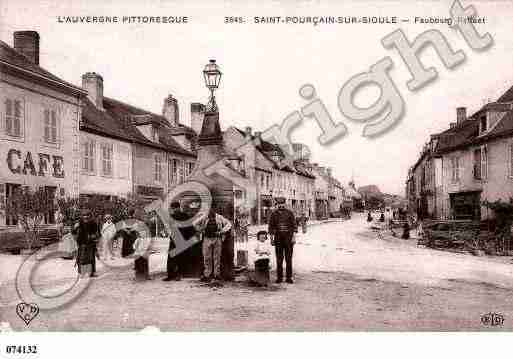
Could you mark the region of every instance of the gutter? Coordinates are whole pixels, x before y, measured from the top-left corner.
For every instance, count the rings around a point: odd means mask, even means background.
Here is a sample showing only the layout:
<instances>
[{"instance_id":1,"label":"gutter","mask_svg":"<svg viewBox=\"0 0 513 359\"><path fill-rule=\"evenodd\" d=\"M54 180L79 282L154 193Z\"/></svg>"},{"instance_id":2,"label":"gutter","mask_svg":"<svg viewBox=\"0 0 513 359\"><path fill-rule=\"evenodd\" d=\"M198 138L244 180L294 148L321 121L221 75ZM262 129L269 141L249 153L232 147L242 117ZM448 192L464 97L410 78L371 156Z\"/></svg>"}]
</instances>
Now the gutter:
<instances>
[{"instance_id":1,"label":"gutter","mask_svg":"<svg viewBox=\"0 0 513 359\"><path fill-rule=\"evenodd\" d=\"M69 84L55 80L37 73L26 69L22 67L17 66L3 60L0 60L0 63L17 70L31 75L32 76L39 78L68 89L74 91L75 93L79 93L83 95L87 95L87 91Z\"/></svg>"}]
</instances>

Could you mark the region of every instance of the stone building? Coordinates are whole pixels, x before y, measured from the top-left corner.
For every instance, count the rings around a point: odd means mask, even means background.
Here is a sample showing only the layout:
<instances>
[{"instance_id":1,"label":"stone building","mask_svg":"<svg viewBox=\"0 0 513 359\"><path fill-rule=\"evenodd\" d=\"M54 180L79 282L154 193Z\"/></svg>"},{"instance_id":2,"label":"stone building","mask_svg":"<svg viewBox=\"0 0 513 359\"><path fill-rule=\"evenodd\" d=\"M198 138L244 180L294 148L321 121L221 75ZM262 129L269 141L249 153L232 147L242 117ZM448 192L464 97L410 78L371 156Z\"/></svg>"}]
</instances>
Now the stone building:
<instances>
[{"instance_id":1,"label":"stone building","mask_svg":"<svg viewBox=\"0 0 513 359\"><path fill-rule=\"evenodd\" d=\"M86 92L80 88L66 82L39 66L39 36L37 32L29 31L19 31L14 33L13 48L0 40L0 202L2 203L19 188L27 186L35 190L42 189L52 196L76 196L79 192L79 122L81 117L82 107ZM7 213L0 211L0 228L16 226L15 220ZM47 225L55 222L54 211L50 211L44 220Z\"/></svg>"},{"instance_id":2,"label":"stone building","mask_svg":"<svg viewBox=\"0 0 513 359\"><path fill-rule=\"evenodd\" d=\"M251 223L266 223L276 197L285 197L287 206L297 215L304 213L308 215L312 212L313 200L313 189L314 177L309 168L299 161L296 161L285 153L279 146L262 139L261 132L257 131L253 133L251 127L247 127L243 130L231 126L223 132L225 146L231 167L241 171L251 184L242 191L235 194L236 206L242 206L251 211Z\"/></svg>"},{"instance_id":3,"label":"stone building","mask_svg":"<svg viewBox=\"0 0 513 359\"><path fill-rule=\"evenodd\" d=\"M103 96L103 77L95 73L87 73L82 76L83 88L88 90L88 98L84 107L81 126L81 158L80 195L124 196L131 193L149 201L163 197L173 186L183 182L192 172L196 158L194 151L194 132L188 127L180 123L178 116L178 102L170 95L165 99L161 115Z\"/></svg>"},{"instance_id":4,"label":"stone building","mask_svg":"<svg viewBox=\"0 0 513 359\"><path fill-rule=\"evenodd\" d=\"M414 212L426 212L430 218L449 219L483 219L492 217L493 213L483 205L483 201L509 200L513 195L512 155L513 151L513 88L511 88L496 101L487 104L471 116L466 116L466 109L462 107L457 109L456 122L451 123L448 130L431 136L430 142L417 164L409 172L407 180L407 193L410 209Z\"/></svg>"}]
</instances>

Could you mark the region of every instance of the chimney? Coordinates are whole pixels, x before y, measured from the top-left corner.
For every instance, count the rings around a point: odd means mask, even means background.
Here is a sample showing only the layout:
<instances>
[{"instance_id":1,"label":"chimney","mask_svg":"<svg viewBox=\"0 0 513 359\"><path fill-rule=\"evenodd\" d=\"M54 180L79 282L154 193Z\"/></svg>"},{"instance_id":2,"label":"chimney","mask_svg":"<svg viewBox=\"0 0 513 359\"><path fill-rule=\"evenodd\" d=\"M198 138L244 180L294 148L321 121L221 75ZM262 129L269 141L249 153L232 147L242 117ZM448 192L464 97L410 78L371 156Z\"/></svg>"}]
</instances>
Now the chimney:
<instances>
[{"instance_id":1,"label":"chimney","mask_svg":"<svg viewBox=\"0 0 513 359\"><path fill-rule=\"evenodd\" d=\"M450 124L450 128L453 128L457 125L455 124L457 123L453 122L451 123Z\"/></svg>"},{"instance_id":2,"label":"chimney","mask_svg":"<svg viewBox=\"0 0 513 359\"><path fill-rule=\"evenodd\" d=\"M255 135L255 138L253 144L254 142L254 145L258 147L261 146L262 142L262 140L261 136L262 132L258 131L256 131L254 135Z\"/></svg>"},{"instance_id":3,"label":"chimney","mask_svg":"<svg viewBox=\"0 0 513 359\"><path fill-rule=\"evenodd\" d=\"M164 102L162 112L163 116L166 118L168 122L171 127L178 127L179 125L179 109L177 101L170 93L167 98L164 99Z\"/></svg>"},{"instance_id":4,"label":"chimney","mask_svg":"<svg viewBox=\"0 0 513 359\"><path fill-rule=\"evenodd\" d=\"M24 55L28 60L34 64L39 65L39 49L40 39L39 34L35 31L16 31L13 36L14 48L16 51Z\"/></svg>"},{"instance_id":5,"label":"chimney","mask_svg":"<svg viewBox=\"0 0 513 359\"><path fill-rule=\"evenodd\" d=\"M88 92L88 98L98 109L103 110L103 80L102 76L94 72L86 72L82 77L82 88Z\"/></svg>"},{"instance_id":6,"label":"chimney","mask_svg":"<svg viewBox=\"0 0 513 359\"><path fill-rule=\"evenodd\" d=\"M249 139L250 141L252 133L252 128L248 126L249 127L245 127L245 137Z\"/></svg>"},{"instance_id":7,"label":"chimney","mask_svg":"<svg viewBox=\"0 0 513 359\"><path fill-rule=\"evenodd\" d=\"M198 136L201 132L202 126L204 121L206 106L201 103L191 103L191 127Z\"/></svg>"},{"instance_id":8,"label":"chimney","mask_svg":"<svg viewBox=\"0 0 513 359\"><path fill-rule=\"evenodd\" d=\"M466 111L466 107L459 107L456 109L457 113L457 124L459 124L466 120L467 116Z\"/></svg>"}]
</instances>

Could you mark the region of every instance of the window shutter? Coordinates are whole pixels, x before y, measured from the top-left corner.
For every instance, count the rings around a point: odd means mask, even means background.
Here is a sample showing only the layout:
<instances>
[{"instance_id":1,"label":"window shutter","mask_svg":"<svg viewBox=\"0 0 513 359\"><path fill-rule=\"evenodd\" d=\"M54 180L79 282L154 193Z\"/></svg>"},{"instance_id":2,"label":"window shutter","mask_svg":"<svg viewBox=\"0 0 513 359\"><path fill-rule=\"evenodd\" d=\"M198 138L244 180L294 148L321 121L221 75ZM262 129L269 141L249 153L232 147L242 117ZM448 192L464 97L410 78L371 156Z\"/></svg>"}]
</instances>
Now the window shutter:
<instances>
[{"instance_id":1,"label":"window shutter","mask_svg":"<svg viewBox=\"0 0 513 359\"><path fill-rule=\"evenodd\" d=\"M57 143L57 122L56 113L55 111L51 111L51 141L55 143L56 141Z\"/></svg>"},{"instance_id":2,"label":"window shutter","mask_svg":"<svg viewBox=\"0 0 513 359\"><path fill-rule=\"evenodd\" d=\"M115 163L116 169L116 174L117 172L119 178L121 178L125 179L129 177L129 150L126 146L120 145L118 148L119 160Z\"/></svg>"},{"instance_id":3,"label":"window shutter","mask_svg":"<svg viewBox=\"0 0 513 359\"><path fill-rule=\"evenodd\" d=\"M22 113L22 105L20 101L19 100L15 100L14 105L14 109L13 130L13 134L16 136L21 136L21 123Z\"/></svg>"},{"instance_id":4,"label":"window shutter","mask_svg":"<svg viewBox=\"0 0 513 359\"><path fill-rule=\"evenodd\" d=\"M5 102L5 113L6 119L5 117L6 125L6 133L8 134L12 134L12 125L13 127L12 121L13 111L12 106L12 102L10 99L6 99Z\"/></svg>"},{"instance_id":5,"label":"window shutter","mask_svg":"<svg viewBox=\"0 0 513 359\"><path fill-rule=\"evenodd\" d=\"M93 173L95 172L95 141L93 140L92 139L89 143L89 171Z\"/></svg>"},{"instance_id":6,"label":"window shutter","mask_svg":"<svg viewBox=\"0 0 513 359\"><path fill-rule=\"evenodd\" d=\"M45 110L44 113L44 138L45 142L48 142L50 138L50 114L49 110Z\"/></svg>"},{"instance_id":7,"label":"window shutter","mask_svg":"<svg viewBox=\"0 0 513 359\"><path fill-rule=\"evenodd\" d=\"M513 177L513 142L509 144L509 176L512 177Z\"/></svg>"},{"instance_id":8,"label":"window shutter","mask_svg":"<svg viewBox=\"0 0 513 359\"><path fill-rule=\"evenodd\" d=\"M487 179L488 175L488 154L487 147L486 145L481 147L481 171L483 179Z\"/></svg>"}]
</instances>

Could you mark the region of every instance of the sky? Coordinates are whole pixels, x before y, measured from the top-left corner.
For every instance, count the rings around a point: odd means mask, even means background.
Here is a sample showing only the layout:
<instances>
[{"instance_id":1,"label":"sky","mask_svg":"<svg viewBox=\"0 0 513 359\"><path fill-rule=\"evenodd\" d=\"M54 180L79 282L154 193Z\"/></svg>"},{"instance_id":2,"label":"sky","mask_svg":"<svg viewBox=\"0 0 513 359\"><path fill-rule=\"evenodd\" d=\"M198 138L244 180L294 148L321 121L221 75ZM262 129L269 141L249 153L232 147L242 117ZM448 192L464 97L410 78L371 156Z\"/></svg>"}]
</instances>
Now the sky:
<instances>
[{"instance_id":1,"label":"sky","mask_svg":"<svg viewBox=\"0 0 513 359\"><path fill-rule=\"evenodd\" d=\"M105 95L160 114L164 98L170 93L179 101L181 122L190 126L190 102L207 102L208 92L204 86L202 71L209 59L215 58L223 72L220 89L216 93L222 128L233 125L262 131L283 121L286 116L308 103L297 94L303 84L312 84L334 121L344 123L349 130L346 135L328 146L320 145L316 138L322 133L315 121L305 118L291 134L292 141L305 143L312 151L312 161L332 168L335 176L345 185L353 177L357 186L376 184L384 192L403 195L408 168L414 164L423 145L431 134L443 131L456 121L456 107L465 106L470 114L488 100L496 99L513 84L513 44L511 23L513 1L462 1L463 6L475 5L478 15L486 17L486 23L475 25L480 34L489 32L495 43L488 51L476 52L469 48L461 35L444 24L414 24L414 17L448 17L452 1L361 1L238 1L96 0L59 2L52 0L0 0L0 39L12 46L12 32L20 30L37 30L40 35L40 65L66 81L80 85L82 73L93 71L103 75ZM363 124L346 119L337 107L337 97L344 83L388 55L395 64L389 74L405 102L405 115L394 129L375 139L362 138ZM413 93L405 85L411 77L399 54L382 46L381 38L401 28L410 41L426 30L435 29L441 32L454 50L462 50L466 56L465 62L451 70L445 68L433 49L428 47L419 54L426 67L432 66L438 71L438 79ZM254 16L373 16L409 18L411 22L395 24L320 24L254 24ZM67 24L58 22L58 16L188 16L188 24ZM365 87L356 94L355 103L362 107L370 106L379 98L377 87ZM225 24L225 16L243 16L246 22L242 24Z\"/></svg>"}]
</instances>

